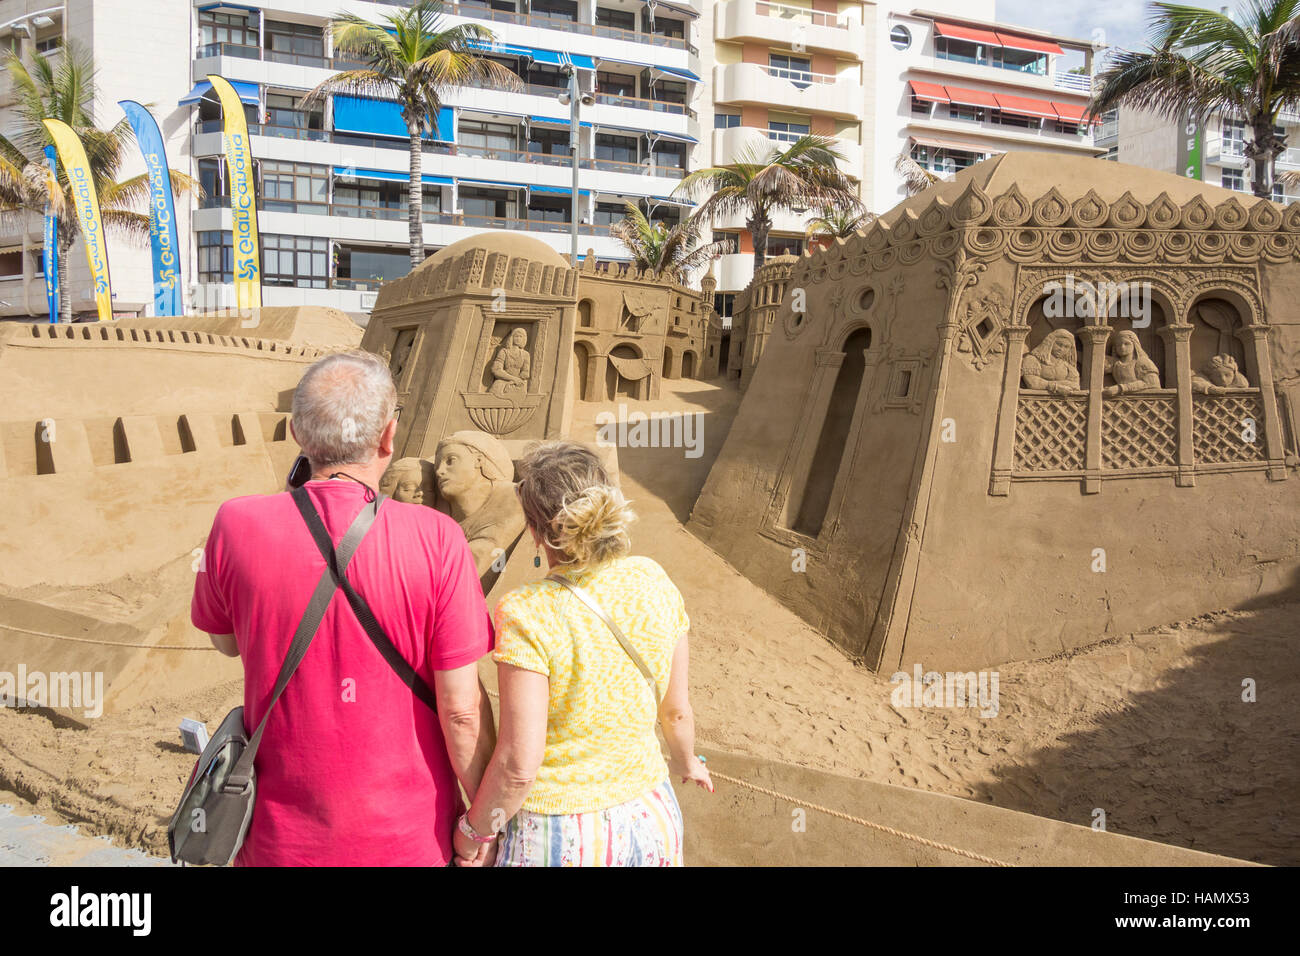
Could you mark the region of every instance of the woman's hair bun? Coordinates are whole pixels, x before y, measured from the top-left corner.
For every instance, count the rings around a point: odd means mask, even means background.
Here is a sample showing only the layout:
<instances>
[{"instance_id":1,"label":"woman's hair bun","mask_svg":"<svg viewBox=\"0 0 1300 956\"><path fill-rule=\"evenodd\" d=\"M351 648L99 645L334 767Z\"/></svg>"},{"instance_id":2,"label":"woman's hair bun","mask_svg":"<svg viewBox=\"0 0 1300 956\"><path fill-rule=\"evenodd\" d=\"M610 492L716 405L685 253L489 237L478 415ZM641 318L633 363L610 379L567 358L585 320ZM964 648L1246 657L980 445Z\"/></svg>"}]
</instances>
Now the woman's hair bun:
<instances>
[{"instance_id":1,"label":"woman's hair bun","mask_svg":"<svg viewBox=\"0 0 1300 956\"><path fill-rule=\"evenodd\" d=\"M563 554L571 564L583 567L621 556L631 550L627 529L636 517L620 490L612 484L601 460L591 449L571 441L549 441L533 446L519 464L519 496L529 525L544 534L549 546Z\"/></svg>"}]
</instances>

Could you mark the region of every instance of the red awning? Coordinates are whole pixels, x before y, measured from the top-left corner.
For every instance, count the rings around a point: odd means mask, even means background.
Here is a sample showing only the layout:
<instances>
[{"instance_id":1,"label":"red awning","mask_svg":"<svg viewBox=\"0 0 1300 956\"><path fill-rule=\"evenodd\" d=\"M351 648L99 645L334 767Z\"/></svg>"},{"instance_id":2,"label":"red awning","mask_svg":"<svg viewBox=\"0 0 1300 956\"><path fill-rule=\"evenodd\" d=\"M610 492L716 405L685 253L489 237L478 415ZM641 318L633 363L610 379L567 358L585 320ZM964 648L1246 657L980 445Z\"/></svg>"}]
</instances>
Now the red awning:
<instances>
[{"instance_id":1,"label":"red awning","mask_svg":"<svg viewBox=\"0 0 1300 956\"><path fill-rule=\"evenodd\" d=\"M949 98L952 103L961 105L997 108L999 105L993 94L987 92L952 86L946 86L946 90Z\"/></svg>"},{"instance_id":2,"label":"red awning","mask_svg":"<svg viewBox=\"0 0 1300 956\"><path fill-rule=\"evenodd\" d=\"M1050 54L1063 54L1063 49L1054 42L1042 40L1002 31L997 31L996 35L1001 46L1013 49Z\"/></svg>"},{"instance_id":3,"label":"red awning","mask_svg":"<svg viewBox=\"0 0 1300 956\"><path fill-rule=\"evenodd\" d=\"M1004 94L996 94L997 105L1002 111L1024 116L1048 118L1054 120L1058 118L1058 114L1050 101Z\"/></svg>"},{"instance_id":4,"label":"red awning","mask_svg":"<svg viewBox=\"0 0 1300 956\"><path fill-rule=\"evenodd\" d=\"M935 84L917 81L909 81L913 96L921 100L946 103L950 101L950 97L943 86Z\"/></svg>"},{"instance_id":5,"label":"red awning","mask_svg":"<svg viewBox=\"0 0 1300 956\"><path fill-rule=\"evenodd\" d=\"M994 46L1003 46L1002 41L998 34L991 30L958 25L935 20L935 31L941 36Z\"/></svg>"},{"instance_id":6,"label":"red awning","mask_svg":"<svg viewBox=\"0 0 1300 956\"><path fill-rule=\"evenodd\" d=\"M1053 101L1051 104L1056 111L1061 120L1066 122L1083 123L1087 117L1087 111L1085 106L1062 103Z\"/></svg>"}]
</instances>

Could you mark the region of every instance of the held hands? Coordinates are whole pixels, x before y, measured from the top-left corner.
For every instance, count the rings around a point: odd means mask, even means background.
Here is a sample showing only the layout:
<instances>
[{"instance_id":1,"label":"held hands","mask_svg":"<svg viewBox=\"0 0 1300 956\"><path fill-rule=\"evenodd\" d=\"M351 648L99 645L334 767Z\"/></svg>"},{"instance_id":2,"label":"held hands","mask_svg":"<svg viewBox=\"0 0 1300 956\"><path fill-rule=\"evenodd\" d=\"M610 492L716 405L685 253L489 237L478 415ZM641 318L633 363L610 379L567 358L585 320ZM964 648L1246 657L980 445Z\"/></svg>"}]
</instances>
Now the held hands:
<instances>
[{"instance_id":1,"label":"held hands","mask_svg":"<svg viewBox=\"0 0 1300 956\"><path fill-rule=\"evenodd\" d=\"M474 842L457 831L453 837L456 856L455 865L459 867L490 867L494 865L498 847L498 840L483 844Z\"/></svg>"}]
</instances>

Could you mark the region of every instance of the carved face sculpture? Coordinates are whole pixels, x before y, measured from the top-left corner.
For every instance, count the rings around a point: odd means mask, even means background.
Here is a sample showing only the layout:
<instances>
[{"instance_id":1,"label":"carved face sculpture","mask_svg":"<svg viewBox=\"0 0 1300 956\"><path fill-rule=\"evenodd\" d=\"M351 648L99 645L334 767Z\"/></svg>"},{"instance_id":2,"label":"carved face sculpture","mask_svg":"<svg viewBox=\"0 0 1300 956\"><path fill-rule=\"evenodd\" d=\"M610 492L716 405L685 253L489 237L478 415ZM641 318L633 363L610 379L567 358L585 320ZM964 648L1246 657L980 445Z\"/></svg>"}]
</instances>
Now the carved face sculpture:
<instances>
[{"instance_id":1,"label":"carved face sculpture","mask_svg":"<svg viewBox=\"0 0 1300 956\"><path fill-rule=\"evenodd\" d=\"M1222 387L1231 387L1237 381L1239 372L1235 358L1229 354L1221 354L1213 356L1206 370L1209 379L1216 385Z\"/></svg>"},{"instance_id":2,"label":"carved face sculpture","mask_svg":"<svg viewBox=\"0 0 1300 956\"><path fill-rule=\"evenodd\" d=\"M449 501L455 502L476 486L487 481L483 474L477 453L466 445L455 443L449 443L439 448L435 473L440 493Z\"/></svg>"},{"instance_id":3,"label":"carved face sculpture","mask_svg":"<svg viewBox=\"0 0 1300 956\"><path fill-rule=\"evenodd\" d=\"M1075 350L1071 339L1062 337L1058 337L1052 345L1051 352L1052 358L1057 361L1073 364L1075 357Z\"/></svg>"},{"instance_id":4,"label":"carved face sculpture","mask_svg":"<svg viewBox=\"0 0 1300 956\"><path fill-rule=\"evenodd\" d=\"M510 346L521 349L527 346L527 334L525 329L517 328L511 332L509 340Z\"/></svg>"},{"instance_id":5,"label":"carved face sculpture","mask_svg":"<svg viewBox=\"0 0 1300 956\"><path fill-rule=\"evenodd\" d=\"M423 464L419 458L404 458L392 463L379 482L379 491L397 501L416 504L424 504L424 479Z\"/></svg>"},{"instance_id":6,"label":"carved face sculpture","mask_svg":"<svg viewBox=\"0 0 1300 956\"><path fill-rule=\"evenodd\" d=\"M1131 358L1134 353L1134 348L1131 333L1127 334L1121 333L1117 338L1113 346L1113 351L1116 357L1123 359Z\"/></svg>"}]
</instances>

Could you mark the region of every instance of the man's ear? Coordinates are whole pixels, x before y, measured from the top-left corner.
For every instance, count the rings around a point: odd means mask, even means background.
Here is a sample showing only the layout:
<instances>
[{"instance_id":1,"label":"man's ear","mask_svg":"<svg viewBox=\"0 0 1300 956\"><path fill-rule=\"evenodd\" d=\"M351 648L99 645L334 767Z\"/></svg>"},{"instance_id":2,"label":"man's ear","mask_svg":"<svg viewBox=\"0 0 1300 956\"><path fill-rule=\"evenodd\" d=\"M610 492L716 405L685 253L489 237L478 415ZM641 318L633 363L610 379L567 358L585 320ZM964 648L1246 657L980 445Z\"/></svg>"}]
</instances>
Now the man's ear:
<instances>
[{"instance_id":1,"label":"man's ear","mask_svg":"<svg viewBox=\"0 0 1300 956\"><path fill-rule=\"evenodd\" d=\"M395 439L395 435L398 424L397 419L391 419L387 424L382 432L379 440L378 451L379 458L390 457L394 454Z\"/></svg>"}]
</instances>

